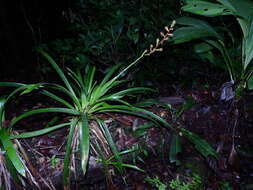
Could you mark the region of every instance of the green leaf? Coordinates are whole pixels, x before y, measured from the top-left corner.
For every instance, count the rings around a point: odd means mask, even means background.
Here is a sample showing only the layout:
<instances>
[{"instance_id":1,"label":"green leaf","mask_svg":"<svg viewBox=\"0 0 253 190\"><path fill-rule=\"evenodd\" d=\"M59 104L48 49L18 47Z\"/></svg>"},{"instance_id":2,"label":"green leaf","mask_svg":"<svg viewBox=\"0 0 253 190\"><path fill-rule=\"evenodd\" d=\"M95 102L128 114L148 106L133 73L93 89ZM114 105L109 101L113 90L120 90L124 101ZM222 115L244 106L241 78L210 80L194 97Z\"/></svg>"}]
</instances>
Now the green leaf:
<instances>
[{"instance_id":1,"label":"green leaf","mask_svg":"<svg viewBox=\"0 0 253 190\"><path fill-rule=\"evenodd\" d=\"M182 10L188 12L195 14L203 15L204 16L208 16L212 17L222 15L227 15L231 14L231 11L224 6L220 4L207 2L208 1L194 0L188 0L187 2L186 0L186 5L182 7Z\"/></svg>"},{"instance_id":2,"label":"green leaf","mask_svg":"<svg viewBox=\"0 0 253 190\"><path fill-rule=\"evenodd\" d=\"M7 87L18 87L26 85L25 84L13 82L0 82L0 86Z\"/></svg>"},{"instance_id":3,"label":"green leaf","mask_svg":"<svg viewBox=\"0 0 253 190\"><path fill-rule=\"evenodd\" d=\"M176 165L180 165L181 162L177 159L177 154L182 152L182 148L180 138L177 134L173 134L172 137L171 141L170 148L169 158L171 163L174 163L175 161Z\"/></svg>"},{"instance_id":4,"label":"green leaf","mask_svg":"<svg viewBox=\"0 0 253 190\"><path fill-rule=\"evenodd\" d=\"M248 87L249 90L253 90L253 76L252 73L247 83Z\"/></svg>"},{"instance_id":5,"label":"green leaf","mask_svg":"<svg viewBox=\"0 0 253 190\"><path fill-rule=\"evenodd\" d=\"M81 165L83 173L84 174L86 173L88 160L89 156L90 139L89 132L89 126L88 119L86 115L83 115L82 114L81 119L78 123L79 131L80 146L81 158Z\"/></svg>"},{"instance_id":6,"label":"green leaf","mask_svg":"<svg viewBox=\"0 0 253 190\"><path fill-rule=\"evenodd\" d=\"M110 71L106 74L101 83L102 84L104 84L109 81L109 80L115 72L119 69L120 65L121 64L118 64L110 68Z\"/></svg>"},{"instance_id":7,"label":"green leaf","mask_svg":"<svg viewBox=\"0 0 253 190\"><path fill-rule=\"evenodd\" d=\"M74 115L80 115L80 112L76 111L75 109L61 108L42 108L40 109L32 110L24 113L20 115L11 121L11 126L15 125L18 121L29 116L42 113L49 113L53 112L64 113Z\"/></svg>"},{"instance_id":8,"label":"green leaf","mask_svg":"<svg viewBox=\"0 0 253 190\"><path fill-rule=\"evenodd\" d=\"M20 94L22 95L27 94L33 91L34 90L38 89L39 88L43 87L43 85L39 83L37 84L29 84L24 86L25 90Z\"/></svg>"},{"instance_id":9,"label":"green leaf","mask_svg":"<svg viewBox=\"0 0 253 190\"><path fill-rule=\"evenodd\" d=\"M29 138L37 136L43 135L58 129L66 126L70 125L70 123L65 123L61 124L49 127L48 128L35 131L23 133L18 135L13 136L9 137L12 139L21 138Z\"/></svg>"},{"instance_id":10,"label":"green leaf","mask_svg":"<svg viewBox=\"0 0 253 190\"><path fill-rule=\"evenodd\" d=\"M187 42L198 39L202 39L201 38L213 36L210 32L206 30L202 30L198 28L192 27L179 27L173 34L172 43L174 44L178 44Z\"/></svg>"},{"instance_id":11,"label":"green leaf","mask_svg":"<svg viewBox=\"0 0 253 190\"><path fill-rule=\"evenodd\" d=\"M71 124L69 134L67 140L66 150L64 158L63 176L63 181L64 187L68 186L69 182L70 166L71 157L72 149L71 147L74 134L78 121L78 118L74 118L71 120Z\"/></svg>"},{"instance_id":12,"label":"green leaf","mask_svg":"<svg viewBox=\"0 0 253 190\"><path fill-rule=\"evenodd\" d=\"M116 100L116 101L124 97L125 96L129 96L136 93L143 93L148 91L153 92L154 92L154 90L149 88L142 87L138 87L136 88L132 88L124 90L105 96L98 101L112 101Z\"/></svg>"},{"instance_id":13,"label":"green leaf","mask_svg":"<svg viewBox=\"0 0 253 190\"><path fill-rule=\"evenodd\" d=\"M214 49L213 48L213 47L207 43L203 42L201 43L197 43L199 44L194 45L194 51L199 54L208 52Z\"/></svg>"},{"instance_id":14,"label":"green leaf","mask_svg":"<svg viewBox=\"0 0 253 190\"><path fill-rule=\"evenodd\" d=\"M86 77L84 77L84 81L83 85L84 84L83 88L87 89L86 90L87 95L91 93L93 88L94 83L95 85L94 81L94 77L96 69L94 66L91 66L91 68L90 66Z\"/></svg>"},{"instance_id":15,"label":"green leaf","mask_svg":"<svg viewBox=\"0 0 253 190\"><path fill-rule=\"evenodd\" d=\"M117 162L122 163L123 163L122 159L117 149L115 142L114 142L110 132L107 126L102 120L98 119L96 119L96 123L97 122L107 141L107 142L110 147L112 151L113 155L111 158L113 158L117 160ZM122 167L118 167L119 172L120 172L122 175L124 171Z\"/></svg>"},{"instance_id":16,"label":"green leaf","mask_svg":"<svg viewBox=\"0 0 253 190\"><path fill-rule=\"evenodd\" d=\"M143 170L136 166L135 165L122 163L116 162L110 162L110 164L114 165L118 165L119 166L120 164L121 167L125 167L137 170L141 172L144 172L145 174L145 170Z\"/></svg>"},{"instance_id":17,"label":"green leaf","mask_svg":"<svg viewBox=\"0 0 253 190\"><path fill-rule=\"evenodd\" d=\"M233 14L239 18L240 17L241 17L245 20L246 20L250 17L251 17L253 12L252 8L253 6L253 2L250 0L239 0L241 1L235 0L216 0L219 2L225 7L230 10Z\"/></svg>"},{"instance_id":18,"label":"green leaf","mask_svg":"<svg viewBox=\"0 0 253 190\"><path fill-rule=\"evenodd\" d=\"M58 102L62 103L62 104L71 109L75 108L65 100L62 98L46 90L44 90L41 92L44 96L45 95L57 101Z\"/></svg>"},{"instance_id":19,"label":"green leaf","mask_svg":"<svg viewBox=\"0 0 253 190\"><path fill-rule=\"evenodd\" d=\"M126 113L132 115L138 116L149 120L159 125L170 128L170 129L174 130L174 127L171 125L166 121L162 118L151 112L141 108L133 107L135 106L117 105L105 105L101 108L96 110L98 111L96 112L115 112Z\"/></svg>"},{"instance_id":20,"label":"green leaf","mask_svg":"<svg viewBox=\"0 0 253 190\"><path fill-rule=\"evenodd\" d=\"M4 116L5 107L6 99L5 97L0 97L0 130L2 126L1 125L3 124L1 124L4 120L5 119Z\"/></svg>"},{"instance_id":21,"label":"green leaf","mask_svg":"<svg viewBox=\"0 0 253 190\"><path fill-rule=\"evenodd\" d=\"M244 37L243 42L243 51L244 61L243 65L245 71L251 62L252 64L253 54L253 16L251 20L251 21L248 27L248 31L247 36Z\"/></svg>"},{"instance_id":22,"label":"green leaf","mask_svg":"<svg viewBox=\"0 0 253 190\"><path fill-rule=\"evenodd\" d=\"M60 68L50 55L40 48L38 48L37 51L43 55L49 62L55 70L59 75L62 80L65 84L68 89L74 94L76 94L73 91L73 90L69 82L64 74Z\"/></svg>"},{"instance_id":23,"label":"green leaf","mask_svg":"<svg viewBox=\"0 0 253 190\"><path fill-rule=\"evenodd\" d=\"M154 127L154 123L150 122L146 122L142 125L137 126L137 129L133 132L133 136L138 137L144 136L147 132L147 130Z\"/></svg>"},{"instance_id":24,"label":"green leaf","mask_svg":"<svg viewBox=\"0 0 253 190\"><path fill-rule=\"evenodd\" d=\"M197 135L193 133L188 130L181 128L180 130L185 137L191 142L195 145L195 147L204 157L208 157L210 155L216 157L214 158L218 158L218 153L211 147L209 143L204 140Z\"/></svg>"},{"instance_id":25,"label":"green leaf","mask_svg":"<svg viewBox=\"0 0 253 190\"><path fill-rule=\"evenodd\" d=\"M78 99L74 96L73 95L69 90L62 86L57 84L46 84L47 87L58 91L63 93L69 97L70 97L74 104L78 106L80 106L80 104L79 99ZM59 100L55 99L56 100L58 101ZM59 101L60 102L62 103L63 102Z\"/></svg>"},{"instance_id":26,"label":"green leaf","mask_svg":"<svg viewBox=\"0 0 253 190\"><path fill-rule=\"evenodd\" d=\"M43 86L44 83L30 84L26 84L11 82L0 82L0 86L9 87L16 87L16 89L7 96L6 101L7 102L15 95L20 92L21 92L21 95L29 93L34 90L38 88Z\"/></svg>"},{"instance_id":27,"label":"green leaf","mask_svg":"<svg viewBox=\"0 0 253 190\"><path fill-rule=\"evenodd\" d=\"M177 20L177 24L182 25L184 25L173 32L173 37L171 43L176 44L187 42L198 39L206 38L207 37L211 37L220 38L220 37L213 27L211 26L206 22L199 19L197 19L190 17L182 17L178 19Z\"/></svg>"},{"instance_id":28,"label":"green leaf","mask_svg":"<svg viewBox=\"0 0 253 190\"><path fill-rule=\"evenodd\" d=\"M55 70L58 74L72 95L72 97L77 101L75 101L78 105L78 100L74 91L71 85L61 69L60 68L50 55L45 52L45 51L40 48L38 48L37 51L43 55L49 62L51 65Z\"/></svg>"},{"instance_id":29,"label":"green leaf","mask_svg":"<svg viewBox=\"0 0 253 190\"><path fill-rule=\"evenodd\" d=\"M4 151L6 151L6 153L5 153L8 157L11 162L12 163L16 170L21 176L26 177L25 167L24 166L21 160L21 159L17 153L14 145L10 139L11 134L10 136L9 130L8 132L5 128L0 128L0 139L2 146L3 144Z\"/></svg>"}]
</instances>

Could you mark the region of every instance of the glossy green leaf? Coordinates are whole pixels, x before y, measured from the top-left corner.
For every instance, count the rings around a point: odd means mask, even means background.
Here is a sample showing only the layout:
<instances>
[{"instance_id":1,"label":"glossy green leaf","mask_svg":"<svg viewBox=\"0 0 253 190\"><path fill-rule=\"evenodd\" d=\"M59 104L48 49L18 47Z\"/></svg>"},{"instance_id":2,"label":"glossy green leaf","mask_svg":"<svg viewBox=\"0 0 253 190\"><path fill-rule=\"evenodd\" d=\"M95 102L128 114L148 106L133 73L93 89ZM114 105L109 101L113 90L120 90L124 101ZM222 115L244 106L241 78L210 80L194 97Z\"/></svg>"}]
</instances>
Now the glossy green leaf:
<instances>
[{"instance_id":1,"label":"glossy green leaf","mask_svg":"<svg viewBox=\"0 0 253 190\"><path fill-rule=\"evenodd\" d=\"M115 112L126 113L132 115L134 115L145 118L151 121L152 121L157 124L159 123L163 126L165 127L169 127L170 129L174 130L173 126L171 125L166 121L160 117L153 113L144 109L131 106L119 105L107 105L109 106L105 106L97 110L99 112Z\"/></svg>"},{"instance_id":2,"label":"glossy green leaf","mask_svg":"<svg viewBox=\"0 0 253 190\"><path fill-rule=\"evenodd\" d=\"M89 130L89 126L88 119L86 115L82 115L81 118L82 119L78 122L79 132L79 136L80 142L79 140L80 145L81 159L81 165L83 173L84 174L86 173L87 167L89 156L90 141Z\"/></svg>"},{"instance_id":3,"label":"glossy green leaf","mask_svg":"<svg viewBox=\"0 0 253 190\"><path fill-rule=\"evenodd\" d=\"M84 84L83 88L87 90L86 91L87 95L91 93L93 88L94 81L94 77L96 69L94 66L90 66L86 77L84 77Z\"/></svg>"},{"instance_id":4,"label":"glossy green leaf","mask_svg":"<svg viewBox=\"0 0 253 190\"><path fill-rule=\"evenodd\" d=\"M243 64L244 64L243 66L245 70L246 70L248 66L249 66L251 62L252 64L253 56L253 16L251 20L251 21L248 27L249 28L248 31L247 36L244 37L243 41L244 59L245 59Z\"/></svg>"},{"instance_id":5,"label":"glossy green leaf","mask_svg":"<svg viewBox=\"0 0 253 190\"><path fill-rule=\"evenodd\" d=\"M212 27L206 22L199 19L197 19L190 17L182 17L176 20L178 25L183 25L183 26L178 28L178 29L173 32L173 37L171 43L177 44L180 43L188 42L193 40L200 39L208 37L211 37L220 38L220 37L214 29L213 27Z\"/></svg>"},{"instance_id":6,"label":"glossy green leaf","mask_svg":"<svg viewBox=\"0 0 253 190\"><path fill-rule=\"evenodd\" d=\"M177 24L185 26L190 26L196 28L203 29L208 31L212 34L214 35L212 36L217 36L218 34L214 28L207 22L203 20L191 17L189 16L187 17L183 16L185 17L180 17L176 19Z\"/></svg>"},{"instance_id":7,"label":"glossy green leaf","mask_svg":"<svg viewBox=\"0 0 253 190\"><path fill-rule=\"evenodd\" d=\"M188 12L205 16L210 16L210 17L222 15L227 15L231 14L231 11L224 6L220 4L207 2L208 1L194 0L188 0L187 2L186 0L186 5L182 7L182 10Z\"/></svg>"},{"instance_id":8,"label":"glossy green leaf","mask_svg":"<svg viewBox=\"0 0 253 190\"><path fill-rule=\"evenodd\" d=\"M247 83L248 87L249 90L253 90L253 75L251 72L251 77L250 75L249 79Z\"/></svg>"},{"instance_id":9,"label":"glossy green leaf","mask_svg":"<svg viewBox=\"0 0 253 190\"><path fill-rule=\"evenodd\" d=\"M203 42L204 43L199 43L195 45L194 46L194 51L199 54L208 52L214 49L213 48L213 47L207 43Z\"/></svg>"},{"instance_id":10,"label":"glossy green leaf","mask_svg":"<svg viewBox=\"0 0 253 190\"><path fill-rule=\"evenodd\" d=\"M177 155L177 154L182 152L182 147L181 143L180 138L177 134L173 134L172 137L170 147L169 158L171 163L176 163L176 165L180 165L181 162L178 160Z\"/></svg>"},{"instance_id":11,"label":"glossy green leaf","mask_svg":"<svg viewBox=\"0 0 253 190\"><path fill-rule=\"evenodd\" d=\"M0 82L0 86L7 87L20 87L25 85L25 84L13 82Z\"/></svg>"},{"instance_id":12,"label":"glossy green leaf","mask_svg":"<svg viewBox=\"0 0 253 190\"><path fill-rule=\"evenodd\" d=\"M120 162L123 163L123 162L120 156L115 143L107 126L102 120L98 119L96 119L97 122L106 139L109 146L113 154L113 156L112 157L118 161L116 162ZM118 168L120 173L123 174L123 172L124 172L122 167L120 167Z\"/></svg>"},{"instance_id":13,"label":"glossy green leaf","mask_svg":"<svg viewBox=\"0 0 253 190\"><path fill-rule=\"evenodd\" d=\"M12 98L17 94L20 93L20 95L26 94L32 92L34 90L39 88L43 86L44 83L30 84L26 84L11 82L0 82L0 86L9 87L16 87L16 89L7 96L6 101L6 102L10 101L8 100Z\"/></svg>"},{"instance_id":14,"label":"glossy green leaf","mask_svg":"<svg viewBox=\"0 0 253 190\"><path fill-rule=\"evenodd\" d=\"M60 103L61 103L67 107L71 109L75 108L65 100L62 98L46 90L43 90L41 93L55 100Z\"/></svg>"},{"instance_id":15,"label":"glossy green leaf","mask_svg":"<svg viewBox=\"0 0 253 190\"><path fill-rule=\"evenodd\" d=\"M21 176L26 177L25 167L24 166L21 160L21 159L17 153L14 145L10 139L11 134L10 136L9 130L8 132L7 129L3 128L0 128L0 139L1 143L3 146L5 153L8 157L11 162L15 168L16 170Z\"/></svg>"},{"instance_id":16,"label":"glossy green leaf","mask_svg":"<svg viewBox=\"0 0 253 190\"><path fill-rule=\"evenodd\" d=\"M63 127L68 126L71 124L69 123L65 123L61 124L53 126L43 129L30 132L23 133L18 135L12 136L11 135L11 139L22 138L29 138L38 136L46 134L58 129L62 128Z\"/></svg>"},{"instance_id":17,"label":"glossy green leaf","mask_svg":"<svg viewBox=\"0 0 253 190\"><path fill-rule=\"evenodd\" d=\"M74 99L75 99L75 103L79 103L75 93L70 83L66 77L65 75L57 64L50 55L40 48L38 48L37 51L43 55L49 62L51 65L55 70L58 74L64 83Z\"/></svg>"},{"instance_id":18,"label":"glossy green leaf","mask_svg":"<svg viewBox=\"0 0 253 190\"><path fill-rule=\"evenodd\" d=\"M209 32L210 31L203 29L202 31L200 28L190 27L180 27L182 28L178 28L173 34L172 43L176 44L183 43L198 39L202 39L201 38L213 36L213 34Z\"/></svg>"},{"instance_id":19,"label":"glossy green leaf","mask_svg":"<svg viewBox=\"0 0 253 190\"><path fill-rule=\"evenodd\" d=\"M72 93L73 94L75 94L69 82L64 74L60 68L50 55L40 48L38 48L37 51L43 55L49 62L51 65L59 75L62 80L66 86Z\"/></svg>"},{"instance_id":20,"label":"glossy green leaf","mask_svg":"<svg viewBox=\"0 0 253 190\"><path fill-rule=\"evenodd\" d=\"M131 164L127 164L119 162L110 162L110 165L113 165L123 167L129 168L137 170L141 172L145 172L145 170L143 170L136 166Z\"/></svg>"},{"instance_id":21,"label":"glossy green leaf","mask_svg":"<svg viewBox=\"0 0 253 190\"><path fill-rule=\"evenodd\" d=\"M71 124L69 133L67 139L66 151L65 154L64 159L63 176L63 181L64 187L68 186L69 182L70 169L70 165L72 150L72 142L74 135L75 130L77 126L78 120L78 118L74 118L71 120Z\"/></svg>"},{"instance_id":22,"label":"glossy green leaf","mask_svg":"<svg viewBox=\"0 0 253 190\"><path fill-rule=\"evenodd\" d=\"M52 112L65 113L73 115L80 115L80 112L76 111L75 109L61 108L42 108L40 109L32 110L24 113L20 115L11 121L11 126L15 125L18 121L29 116L42 113L48 113Z\"/></svg>"},{"instance_id":23,"label":"glossy green leaf","mask_svg":"<svg viewBox=\"0 0 253 190\"><path fill-rule=\"evenodd\" d=\"M102 84L104 84L109 81L109 80L115 72L119 69L120 65L119 63L118 65L116 65L110 68L110 71L106 74L101 83Z\"/></svg>"},{"instance_id":24,"label":"glossy green leaf","mask_svg":"<svg viewBox=\"0 0 253 190\"><path fill-rule=\"evenodd\" d=\"M239 20L241 16L245 21L246 18L246 20L252 16L253 9L252 11L253 4L252 0L239 0L241 1L235 0L216 0L219 2L225 7L231 11L236 17L237 15Z\"/></svg>"},{"instance_id":25,"label":"glossy green leaf","mask_svg":"<svg viewBox=\"0 0 253 190\"><path fill-rule=\"evenodd\" d=\"M138 87L136 88L132 88L124 90L105 96L98 101L106 101L110 100L108 101L118 100L124 97L125 96L129 96L136 93L152 92L154 92L154 90L149 88L142 87Z\"/></svg>"},{"instance_id":26,"label":"glossy green leaf","mask_svg":"<svg viewBox=\"0 0 253 190\"><path fill-rule=\"evenodd\" d=\"M46 88L47 87L51 89L56 90L63 93L69 97L73 102L73 104L74 104L80 107L80 104L79 99L74 96L73 95L69 90L62 86L57 84L46 84Z\"/></svg>"},{"instance_id":27,"label":"glossy green leaf","mask_svg":"<svg viewBox=\"0 0 253 190\"><path fill-rule=\"evenodd\" d=\"M204 140L197 135L193 133L188 130L181 128L180 131L182 132L183 136L184 136L191 142L195 145L195 147L204 157L213 156L216 158L218 158L218 153L211 147L209 143Z\"/></svg>"},{"instance_id":28,"label":"glossy green leaf","mask_svg":"<svg viewBox=\"0 0 253 190\"><path fill-rule=\"evenodd\" d=\"M24 86L25 88L23 92L21 92L21 95L27 94L33 91L34 90L36 90L42 87L43 87L43 85L39 83L37 84L29 84Z\"/></svg>"},{"instance_id":29,"label":"glossy green leaf","mask_svg":"<svg viewBox=\"0 0 253 190\"><path fill-rule=\"evenodd\" d=\"M1 124L4 120L4 113L5 109L3 108L5 108L6 98L4 97L0 97L0 122ZM1 125L0 123L0 130L2 126Z\"/></svg>"}]
</instances>

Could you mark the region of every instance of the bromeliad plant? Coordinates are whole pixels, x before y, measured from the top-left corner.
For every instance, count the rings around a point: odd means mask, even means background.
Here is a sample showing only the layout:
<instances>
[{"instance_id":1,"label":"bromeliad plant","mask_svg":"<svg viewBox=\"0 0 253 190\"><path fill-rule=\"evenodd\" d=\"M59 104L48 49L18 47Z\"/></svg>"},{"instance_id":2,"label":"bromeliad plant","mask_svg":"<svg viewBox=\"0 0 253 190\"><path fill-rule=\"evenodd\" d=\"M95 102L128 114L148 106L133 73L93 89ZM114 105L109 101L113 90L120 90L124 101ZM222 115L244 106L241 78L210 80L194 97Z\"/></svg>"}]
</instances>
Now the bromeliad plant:
<instances>
[{"instance_id":1,"label":"bromeliad plant","mask_svg":"<svg viewBox=\"0 0 253 190\"><path fill-rule=\"evenodd\" d=\"M221 99L225 100L229 100L236 96L236 97L240 97L246 88L252 91L253 87L253 72L252 68L253 50L253 2L249 0L217 0L217 2L205 0L184 0L185 5L182 8L182 10L193 14L209 17L215 17L225 15L233 15L236 19L241 29L242 35L240 41L234 39L232 33L229 29L223 28L223 34L229 34L225 37L231 38L231 42L227 42L226 40L220 32L220 28L211 26L207 22L195 18L187 17L179 18L177 21L178 25L184 25L174 32L174 43L182 43L198 39L202 40L203 43L196 45L196 52L202 55L210 61L217 64L217 56L214 56L213 50L218 51L222 57L230 77L230 81L223 89ZM232 87L236 88L234 93ZM237 54L241 49L241 53Z\"/></svg>"},{"instance_id":2,"label":"bromeliad plant","mask_svg":"<svg viewBox=\"0 0 253 190\"><path fill-rule=\"evenodd\" d=\"M119 86L126 81L121 79L124 73L128 71L133 66L141 59L158 51L162 51L161 45L172 36L172 32L175 22L169 27L165 27L166 32L161 34L162 38L156 40L156 43L146 50L132 63L117 74L116 73L120 66L113 66L99 84L95 79L95 67L91 66L87 66L84 76L80 70L76 72L68 69L68 78L52 58L51 56L41 49L37 49L49 62L61 78L63 85L47 83L32 84L28 85L17 83L8 83L1 82L0 86L8 86L17 87L17 89L24 89L23 93L28 93L39 88L39 92L60 103L63 107L58 107L42 108L29 111L22 114L13 119L10 123L10 127L14 126L20 120L32 115L37 114L55 112L64 113L69 115L70 121L36 131L24 133L19 135L12 136L13 139L20 138L28 138L46 134L50 132L54 131L63 127L70 127L67 139L66 151L64 159L63 178L64 188L68 190L69 186L70 164L74 162L73 156L75 152L79 152L81 157L81 166L84 174L86 173L90 150L91 142L90 144L91 135L96 136L98 144L92 147L100 147L97 151L100 156L104 152L102 159L106 166L111 165L115 166L118 171L123 172L125 167L139 169L132 165L127 165L122 162L121 157L121 153L118 152L108 128L104 121L98 115L104 113L113 112L130 114L142 117L152 121L157 124L171 129L175 132L179 132L189 139L204 156L209 155L217 156L211 147L197 136L186 130L174 128L164 120L158 116L144 109L133 106L122 98L134 95L138 93L149 92L153 90L143 87L120 90Z\"/></svg>"},{"instance_id":3,"label":"bromeliad plant","mask_svg":"<svg viewBox=\"0 0 253 190\"><path fill-rule=\"evenodd\" d=\"M69 179L71 159L75 150L79 150L81 157L81 166L84 174L86 173L90 150L90 137L91 131L98 131L93 134L102 136L109 148L104 148L110 151L109 152L104 159L114 158L118 163L122 163L121 158L113 141L106 124L99 118L98 114L110 112L114 112L130 114L146 118L156 123L159 122L168 127L172 127L168 123L153 113L140 108L135 107L126 102L123 98L127 96L131 96L140 93L153 91L151 89L142 87L125 89L126 90L118 90L120 85L127 81L120 79L126 71L127 71L141 59L152 54L157 51L162 51L161 46L166 41L172 36L172 32L175 22L173 22L170 27L165 27L166 32L161 34L163 39L157 39L155 45L151 45L149 49L144 51L137 59L117 74L115 74L119 67L119 66L112 67L99 84L95 79L95 67L87 65L84 76L80 70L76 72L69 69L67 77L50 55L41 49L37 51L44 56L59 75L64 85L43 83L30 85L27 92L39 87L43 87L40 92L50 98L60 103L63 107L58 107L42 108L29 111L22 114L13 119L10 124L11 128L13 126L22 119L35 114L55 112L64 113L70 115L70 120L71 121L33 132L29 132L14 136L11 138L26 138L33 137L45 134L66 126L70 127L67 139L66 151L64 159L63 180L65 190L69 188ZM20 88L24 87L24 84L12 83L7 83L1 82L0 86L14 86ZM123 171L124 164L117 164L117 168L119 171ZM99 142L103 144L103 140Z\"/></svg>"}]
</instances>

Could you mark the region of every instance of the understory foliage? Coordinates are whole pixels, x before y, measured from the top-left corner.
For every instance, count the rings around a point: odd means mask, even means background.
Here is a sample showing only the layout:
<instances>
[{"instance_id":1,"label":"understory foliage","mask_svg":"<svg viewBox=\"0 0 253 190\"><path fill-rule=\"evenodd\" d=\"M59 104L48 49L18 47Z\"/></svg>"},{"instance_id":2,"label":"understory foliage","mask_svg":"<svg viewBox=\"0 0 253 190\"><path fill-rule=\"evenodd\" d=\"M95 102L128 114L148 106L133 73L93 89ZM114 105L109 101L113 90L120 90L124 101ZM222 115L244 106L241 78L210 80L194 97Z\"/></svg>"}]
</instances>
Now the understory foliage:
<instances>
[{"instance_id":1,"label":"understory foliage","mask_svg":"<svg viewBox=\"0 0 253 190\"><path fill-rule=\"evenodd\" d=\"M169 20L173 20L175 17L175 13L167 8L176 6L176 3L168 0L156 2L150 0L146 1L132 1L114 0L108 1L90 0L84 1L80 0L75 2L71 9L65 11L64 15L67 25L69 36L63 39L58 39L46 44L52 54L60 55L61 58L59 63L68 64L73 64L77 67L85 67L86 64L99 64L106 66L116 64L127 64L133 59L139 56L143 50L152 43L160 29L167 24Z\"/></svg>"},{"instance_id":2,"label":"understory foliage","mask_svg":"<svg viewBox=\"0 0 253 190\"><path fill-rule=\"evenodd\" d=\"M68 69L67 76L50 55L40 48L37 50L49 63L59 76L63 84L49 83L26 84L10 82L0 82L0 86L15 87L16 89L11 93L10 98L15 94L22 95L36 91L52 99L62 105L62 107L57 107L41 108L27 111L11 120L9 126L11 130L21 119L38 114L55 112L62 113L69 115L69 121L52 126L39 130L31 132L27 132L20 134L8 134L3 144L13 139L28 138L34 137L46 134L64 127L69 127L69 133L67 138L66 151L64 159L63 178L64 189L69 189L70 168L74 163L75 153L78 152L81 160L81 167L84 174L86 173L90 152L91 135L95 136L95 141L92 147L94 148L100 158L100 160L104 165L108 185L112 185L112 178L108 167L112 166L124 175L124 166L141 171L137 166L123 163L121 155L131 152L131 150L119 153L108 128L108 127L102 119L100 119L99 114L112 112L129 114L144 118L153 122L157 126L162 126L172 131L170 132L178 133L182 136L183 135L191 141L199 152L205 156L211 155L217 157L217 155L210 145L196 135L187 130L173 127L163 119L155 114L142 108L136 107L125 100L126 95L134 97L138 94L142 94L146 92L152 92L152 89L143 87L122 88L122 84L128 81L122 78L127 71L143 58L152 55L153 53L163 51L162 45L172 37L172 33L175 22L173 21L170 26L164 27L164 32L159 33L161 37L156 39L155 43L151 44L148 49L144 50L138 58L127 66L120 69L120 64L111 67L102 80L96 79L96 68L89 64L83 69L76 69L76 71ZM177 142L174 148L177 150ZM16 171L20 172L19 168L16 168ZM2 106L2 114L4 110ZM15 146L11 145L12 149ZM179 153L177 151L173 154Z\"/></svg>"},{"instance_id":3,"label":"understory foliage","mask_svg":"<svg viewBox=\"0 0 253 190\"><path fill-rule=\"evenodd\" d=\"M182 151L181 142L182 136L190 141L202 156L218 158L219 156L207 142L197 135L181 126L177 127L173 126L162 118L140 106L134 106L133 102L141 100L144 95L154 92L153 88L147 88L144 81L159 78L164 62L167 69L169 60L151 59L151 55L156 58L154 53L160 52L164 54L173 52L162 51L167 41L173 44L182 44L191 41L189 54L193 51L198 55L199 60L212 62L215 66L227 69L230 80L223 88L221 99L227 101L242 96L244 91L253 89L253 72L252 68L253 50L253 16L252 12L253 2L246 0L219 0L215 1L193 0L184 0L182 10L189 13L205 17L194 17L187 15L176 19L177 29L172 36L175 20L161 32L156 31L177 16L177 12L169 11L167 7L176 8L177 4L173 1L168 0L155 2L150 0L144 1L119 1L79 0L71 9L64 11L63 15L67 22L68 37L41 44L36 49L39 55L43 57L43 75L49 71L58 75L60 82L56 83L41 82L34 84L27 84L11 82L0 82L0 86L15 88L11 93L0 98L0 188L10 190L12 181L18 184L25 184L26 180L32 185L40 187L26 165L27 157L19 143L20 139L37 137L67 127L68 133L64 159L63 178L64 189L70 189L70 181L71 169L75 164L75 158L79 158L83 174L86 174L92 148L98 159L103 165L108 186L112 185L113 181L109 170L113 168L123 176L126 168L135 169L142 172L144 171L135 165L123 163L122 155L135 151L130 149L119 152L108 126L102 118L100 114L111 113L120 113L137 116L150 121L153 127L165 127L171 134L169 158L170 162L179 165L180 161L177 156ZM5 114L6 106L12 103L11 100L35 91L57 102L57 107L40 108L27 111L8 121ZM47 113L58 113L67 115L68 121L62 119L61 123L51 126L44 127L40 130L18 134L13 130L19 121L35 115ZM232 15L242 32L234 34L231 28L212 23L216 16ZM176 189L201 189L202 185L199 178L195 176L193 183L188 183L177 180L171 182L170 187ZM163 184L158 178L147 178L147 182L161 189L165 189L169 184ZM147 67L149 71L147 75L152 79L141 78L142 87L135 87L137 77L145 75L141 68ZM173 119L177 122L184 109L177 111ZM145 60L145 63L137 64L141 60ZM161 36L156 39L158 32ZM162 105L156 102L153 104Z\"/></svg>"},{"instance_id":4,"label":"understory foliage","mask_svg":"<svg viewBox=\"0 0 253 190\"><path fill-rule=\"evenodd\" d=\"M240 98L245 90L253 90L253 72L252 68L253 52L253 9L252 11L253 2L249 0L243 0L239 1L235 0L217 0L217 2L200 0L185 0L182 9L183 11L198 15L204 16L203 19L188 16L179 18L177 19L177 23L182 26L175 31L175 36L172 43L176 44L195 41L194 47L196 54L219 67L225 67L229 74L230 80L223 88L221 99L227 101L235 97ZM220 16L229 16L227 15L233 16L241 30L233 32L233 28L230 28L217 20L216 20L215 24L209 24L206 20L202 20L206 17L210 17L212 18ZM220 55L220 57L215 56L217 51Z\"/></svg>"},{"instance_id":5,"label":"understory foliage","mask_svg":"<svg viewBox=\"0 0 253 190\"><path fill-rule=\"evenodd\" d=\"M112 0L108 1L92 0L83 1L78 0L72 4L71 8L64 11L64 18L66 22L66 37L56 39L52 41L48 41L40 45L45 51L50 52L50 55L55 58L60 67L66 67L85 68L86 64L95 65L100 72L105 72L111 66L116 64L126 66L142 53L144 49L148 47L158 35L161 29L171 20L175 19L180 2L175 0L154 1L150 0L144 1L134 1ZM146 64L136 65L134 70L128 73L127 79L131 79L131 86L148 86L155 81L163 79L167 81L167 74L163 74L163 71L172 72L174 65L167 62L174 62L170 59L165 60L157 59L157 55L145 59ZM41 69L46 76L52 70L47 64L43 63ZM172 53L172 48L164 56L170 57ZM157 63L161 66L156 67Z\"/></svg>"}]
</instances>

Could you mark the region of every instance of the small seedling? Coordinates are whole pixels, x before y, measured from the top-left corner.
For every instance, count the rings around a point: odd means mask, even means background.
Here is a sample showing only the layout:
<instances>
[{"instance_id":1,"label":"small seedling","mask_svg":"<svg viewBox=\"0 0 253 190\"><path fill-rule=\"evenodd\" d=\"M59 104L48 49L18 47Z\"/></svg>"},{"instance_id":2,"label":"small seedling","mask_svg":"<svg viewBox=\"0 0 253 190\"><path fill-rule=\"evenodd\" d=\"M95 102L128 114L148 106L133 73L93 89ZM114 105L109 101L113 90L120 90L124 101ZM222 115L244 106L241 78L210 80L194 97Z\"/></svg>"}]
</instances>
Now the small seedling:
<instances>
[{"instance_id":1,"label":"small seedling","mask_svg":"<svg viewBox=\"0 0 253 190\"><path fill-rule=\"evenodd\" d=\"M57 165L60 161L60 158L57 158L56 155L53 155L51 159L51 164L53 169L54 168L55 169Z\"/></svg>"},{"instance_id":2,"label":"small seedling","mask_svg":"<svg viewBox=\"0 0 253 190\"><path fill-rule=\"evenodd\" d=\"M152 178L148 177L145 178L144 181L157 188L159 189L157 190L165 190L167 187L167 185L160 181L162 180L158 179L160 178L156 176L157 177Z\"/></svg>"}]
</instances>

